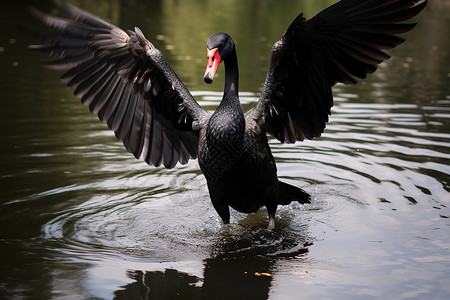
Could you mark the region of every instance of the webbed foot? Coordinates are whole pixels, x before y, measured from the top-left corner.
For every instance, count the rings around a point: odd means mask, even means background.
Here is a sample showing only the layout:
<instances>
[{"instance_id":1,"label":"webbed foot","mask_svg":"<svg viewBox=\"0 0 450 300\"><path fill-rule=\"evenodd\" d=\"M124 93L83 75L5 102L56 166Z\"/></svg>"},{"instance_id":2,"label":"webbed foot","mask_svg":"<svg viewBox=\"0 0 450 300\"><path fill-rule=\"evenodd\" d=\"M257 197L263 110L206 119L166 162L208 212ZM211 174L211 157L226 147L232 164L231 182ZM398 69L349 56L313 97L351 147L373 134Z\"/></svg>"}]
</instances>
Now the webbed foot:
<instances>
[{"instance_id":1,"label":"webbed foot","mask_svg":"<svg viewBox=\"0 0 450 300\"><path fill-rule=\"evenodd\" d=\"M269 218L269 222L267 228L269 230L271 230L275 229L275 219L270 217Z\"/></svg>"}]
</instances>

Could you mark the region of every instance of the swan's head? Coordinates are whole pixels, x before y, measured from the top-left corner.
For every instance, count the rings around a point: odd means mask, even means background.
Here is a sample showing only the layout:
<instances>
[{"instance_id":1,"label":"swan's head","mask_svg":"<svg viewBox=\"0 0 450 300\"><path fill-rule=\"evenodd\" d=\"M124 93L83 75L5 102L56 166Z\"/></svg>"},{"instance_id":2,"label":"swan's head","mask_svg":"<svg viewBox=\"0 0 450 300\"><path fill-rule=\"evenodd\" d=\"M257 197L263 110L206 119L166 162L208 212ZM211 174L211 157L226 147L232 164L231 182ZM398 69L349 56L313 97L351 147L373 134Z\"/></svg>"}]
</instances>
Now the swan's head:
<instances>
[{"instance_id":1,"label":"swan's head","mask_svg":"<svg viewBox=\"0 0 450 300\"><path fill-rule=\"evenodd\" d=\"M209 37L207 44L207 55L208 61L207 66L204 77L204 81L209 84L212 83L213 80L219 65L221 61L226 59L234 50L234 42L228 34L224 33L216 33Z\"/></svg>"}]
</instances>

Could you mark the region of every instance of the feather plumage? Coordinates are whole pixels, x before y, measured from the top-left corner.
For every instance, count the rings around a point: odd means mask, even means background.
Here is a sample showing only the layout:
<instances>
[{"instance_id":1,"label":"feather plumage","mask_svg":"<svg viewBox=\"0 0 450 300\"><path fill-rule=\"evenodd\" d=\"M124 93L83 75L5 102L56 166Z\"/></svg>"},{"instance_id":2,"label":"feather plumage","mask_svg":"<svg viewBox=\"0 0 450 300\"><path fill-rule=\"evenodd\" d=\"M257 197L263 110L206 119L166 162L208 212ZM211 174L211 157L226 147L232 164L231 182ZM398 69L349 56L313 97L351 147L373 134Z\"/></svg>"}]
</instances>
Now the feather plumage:
<instances>
[{"instance_id":1,"label":"feather plumage","mask_svg":"<svg viewBox=\"0 0 450 300\"><path fill-rule=\"evenodd\" d=\"M282 142L293 143L304 138L311 139L320 136L326 125L333 103L331 87L337 83L354 84L376 70L378 65L391 57L382 50L392 49L405 40L394 35L410 31L416 25L399 23L415 16L426 6L427 1L399 0L343 0L324 10L307 21L301 13L292 23L279 41L273 46L268 72L259 103L249 115L257 119L264 115L266 131ZM278 107L275 115L272 107Z\"/></svg>"},{"instance_id":2,"label":"feather plumage","mask_svg":"<svg viewBox=\"0 0 450 300\"><path fill-rule=\"evenodd\" d=\"M45 24L57 31L49 33L33 33L37 38L47 45L35 46L30 48L47 52L57 59L43 64L47 67L59 70L68 70L61 78L69 86L85 105L113 130L117 138L122 141L126 149L136 157L144 159L148 164L158 166L162 164L168 168L174 167L178 162L187 163L190 158L197 158L198 132L191 127L194 120L204 118L208 114L198 105L162 56L146 38L138 28L127 33L119 28L96 16L61 0L55 0L56 4L72 17L75 22L46 14L35 8L31 8L31 13ZM181 114L172 108L178 106L184 107L183 122L179 122ZM177 86L177 90L173 90L172 86Z\"/></svg>"}]
</instances>

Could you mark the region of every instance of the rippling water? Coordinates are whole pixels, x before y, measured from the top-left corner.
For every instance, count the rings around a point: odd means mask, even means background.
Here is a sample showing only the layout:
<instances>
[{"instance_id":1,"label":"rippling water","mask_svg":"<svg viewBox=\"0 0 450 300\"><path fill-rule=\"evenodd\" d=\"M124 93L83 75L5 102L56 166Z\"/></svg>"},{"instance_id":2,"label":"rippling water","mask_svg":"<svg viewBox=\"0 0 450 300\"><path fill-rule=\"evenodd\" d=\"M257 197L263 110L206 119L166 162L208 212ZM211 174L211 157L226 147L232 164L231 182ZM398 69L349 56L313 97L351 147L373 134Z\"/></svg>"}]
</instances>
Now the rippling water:
<instances>
[{"instance_id":1,"label":"rippling water","mask_svg":"<svg viewBox=\"0 0 450 300\"><path fill-rule=\"evenodd\" d=\"M250 215L232 212L232 224L224 226L211 205L205 181L196 161L170 170L149 167L128 154L110 131L73 98L70 91L57 81L56 73L39 68L36 57L22 50L28 42L9 35L0 40L0 59L2 71L1 149L0 254L0 298L55 298L84 299L90 297L128 299L141 298L158 299L241 299L346 298L444 299L450 297L450 129L450 71L448 44L427 34L430 30L445 37L449 22L448 13L436 14L436 10L427 10L415 34L372 76L355 87L338 86L334 89L335 103L327 129L321 138L290 145L269 141L277 161L279 177L310 192L314 201L309 205L294 204L279 209L275 231L266 230L267 214L264 210ZM206 108L215 109L221 98L221 92L201 90L193 84L194 95ZM242 105L248 109L257 99L258 91L241 92ZM429 38L429 44L419 43Z\"/></svg>"}]
</instances>

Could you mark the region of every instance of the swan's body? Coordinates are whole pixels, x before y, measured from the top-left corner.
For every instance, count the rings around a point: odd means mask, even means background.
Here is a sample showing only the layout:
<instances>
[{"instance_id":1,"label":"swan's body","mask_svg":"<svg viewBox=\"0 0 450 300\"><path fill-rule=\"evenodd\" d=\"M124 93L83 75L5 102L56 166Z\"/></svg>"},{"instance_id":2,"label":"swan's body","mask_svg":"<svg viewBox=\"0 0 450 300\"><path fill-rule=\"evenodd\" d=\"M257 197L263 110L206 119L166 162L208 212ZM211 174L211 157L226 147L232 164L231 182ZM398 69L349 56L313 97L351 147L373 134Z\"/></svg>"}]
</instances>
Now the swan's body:
<instances>
[{"instance_id":1,"label":"swan's body","mask_svg":"<svg viewBox=\"0 0 450 300\"><path fill-rule=\"evenodd\" d=\"M293 202L309 203L309 195L300 189L278 181L276 165L266 138L268 133L282 142L291 143L320 136L324 129L333 103L331 88L335 83L353 84L376 70L377 65L390 57L381 50L393 48L404 40L392 34L407 32L416 24L397 24L418 14L428 1L396 0L342 0L308 20L299 15L272 49L269 68L259 101L253 109L244 114L238 96L238 69L235 44L229 36L223 32L212 35L208 40L208 63L204 81L210 84L221 61L225 63L225 83L223 100L213 114L203 109L194 99L159 51L144 36L138 28L127 32L93 15L60 0L54 0L78 22L74 23L32 9L32 13L47 25L58 29L60 33L36 34L47 46L33 47L46 50L61 59L47 63L48 67L70 70L61 78L72 88L84 104L113 130L129 152L151 165L172 168L179 162L183 164L198 157L200 167L206 178L213 205L224 222L229 223L229 206L244 213L256 212L261 206L267 206L269 217L269 228L273 228L277 205Z\"/></svg>"},{"instance_id":2,"label":"swan's body","mask_svg":"<svg viewBox=\"0 0 450 300\"><path fill-rule=\"evenodd\" d=\"M205 81L211 83L219 63L223 58L225 65L225 86L223 98L219 106L210 118L204 129L200 129L199 150L199 164L206 178L212 202L216 210L224 222L228 224L230 217L229 206L239 211L247 213L256 212L262 206L266 206L269 213L269 227L273 227L275 213L279 200L279 189L275 163L269 147L265 130L261 130L258 125L248 114L244 116L238 96L238 67L234 43L228 35L223 33L219 33L210 37L208 41L208 67L205 73Z\"/></svg>"}]
</instances>

